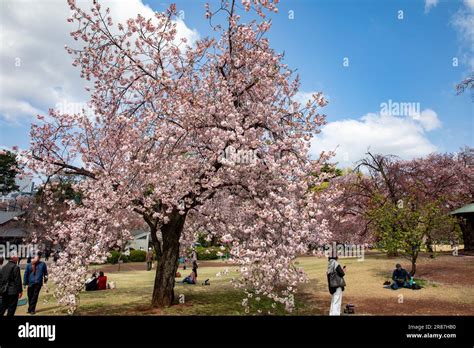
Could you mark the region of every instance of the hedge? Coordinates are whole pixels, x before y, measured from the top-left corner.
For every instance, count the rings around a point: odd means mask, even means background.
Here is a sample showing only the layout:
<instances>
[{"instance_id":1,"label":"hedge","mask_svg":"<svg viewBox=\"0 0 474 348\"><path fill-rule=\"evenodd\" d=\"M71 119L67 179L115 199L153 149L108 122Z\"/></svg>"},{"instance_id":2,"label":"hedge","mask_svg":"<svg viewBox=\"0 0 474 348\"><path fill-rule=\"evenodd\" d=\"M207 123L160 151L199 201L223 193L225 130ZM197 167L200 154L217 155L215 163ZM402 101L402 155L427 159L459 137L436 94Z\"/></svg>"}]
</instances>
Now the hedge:
<instances>
[{"instance_id":1,"label":"hedge","mask_svg":"<svg viewBox=\"0 0 474 348\"><path fill-rule=\"evenodd\" d=\"M112 250L114 251L110 251L110 255L111 254L107 259L107 263L116 264L118 263L120 252L116 251ZM122 254L121 258L120 259L125 263L129 262L129 256Z\"/></svg>"},{"instance_id":2,"label":"hedge","mask_svg":"<svg viewBox=\"0 0 474 348\"><path fill-rule=\"evenodd\" d=\"M129 258L130 262L145 262L146 260L146 256L147 252L143 250L132 250L131 249Z\"/></svg>"}]
</instances>

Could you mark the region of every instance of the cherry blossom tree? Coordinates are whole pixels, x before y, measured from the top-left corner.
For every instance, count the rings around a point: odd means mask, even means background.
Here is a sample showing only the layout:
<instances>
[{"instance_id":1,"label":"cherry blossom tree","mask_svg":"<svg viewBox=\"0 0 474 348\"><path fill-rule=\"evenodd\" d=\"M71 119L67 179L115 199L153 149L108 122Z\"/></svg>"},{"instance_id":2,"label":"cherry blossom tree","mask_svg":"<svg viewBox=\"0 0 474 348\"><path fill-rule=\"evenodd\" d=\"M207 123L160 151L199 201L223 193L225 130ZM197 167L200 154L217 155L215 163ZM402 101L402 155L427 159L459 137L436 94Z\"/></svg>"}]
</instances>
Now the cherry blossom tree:
<instances>
[{"instance_id":1,"label":"cherry blossom tree","mask_svg":"<svg viewBox=\"0 0 474 348\"><path fill-rule=\"evenodd\" d=\"M366 158L359 162L358 171L347 176L340 183L340 193L334 197L336 204L332 203L338 207L336 221L349 215L352 217L352 227L356 226L355 235L365 235L365 230L390 253L402 253L412 261L412 274L416 272L416 261L421 248L424 244L430 252L434 243L442 243L457 240L457 232L453 219L447 214L452 210L472 201L474 188L472 160L472 149L466 148L458 154L432 154L425 157L411 160L402 160L394 156L368 153ZM342 224L330 228L337 234L337 228L344 228Z\"/></svg>"},{"instance_id":2,"label":"cherry blossom tree","mask_svg":"<svg viewBox=\"0 0 474 348\"><path fill-rule=\"evenodd\" d=\"M195 235L196 226L205 226L207 231L229 245L232 260L240 265L240 277L234 284L245 288L248 297L243 302L247 307L254 298L267 297L291 310L297 283L306 280L303 273L291 263L296 255L306 251L307 241L318 222L314 217L316 208L309 187L317 185L321 178L309 174L320 172L323 160L311 161L308 153L309 141L325 121L318 111L326 103L321 93L315 94L304 106L295 101L299 80L283 61L283 55L274 51L265 35L272 25L266 18L269 12L276 12L276 0L241 0L244 10L257 12L259 19L244 23L237 11L239 7L236 1L223 1L217 9L206 6L206 16L216 36L191 43L177 37L174 4L164 13L156 13L154 18L137 17L116 25L107 10L95 2L90 10L83 10L69 0L72 16L68 20L78 26L71 34L83 47L66 47L85 80L90 82L90 111L73 114L52 110L31 127L32 146L28 155L30 169L47 176L59 174L78 178L71 187L82 195L80 202L68 201L66 217L47 227L49 238L64 246L54 270L61 301L74 309L89 263L105 261L108 251L127 235L132 213L142 218L149 228L158 260L152 302L155 307L172 306L180 246Z\"/></svg>"},{"instance_id":3,"label":"cherry blossom tree","mask_svg":"<svg viewBox=\"0 0 474 348\"><path fill-rule=\"evenodd\" d=\"M319 176L323 179L321 184L312 187L313 197L313 203L317 207L316 216L318 223L314 230L314 236L316 240L310 242L310 249L314 252L321 254L323 250L334 243L339 244L355 244L367 246L371 245L375 239L373 234L369 231L368 222L364 213L367 199L359 195L359 190L355 195L353 187L357 184L360 179L360 175L352 170L348 170L344 171L337 168L335 164L325 163ZM316 241L321 240L321 236L325 236L323 241L330 244L322 245Z\"/></svg>"},{"instance_id":4,"label":"cherry blossom tree","mask_svg":"<svg viewBox=\"0 0 474 348\"><path fill-rule=\"evenodd\" d=\"M445 215L455 209L472 202L474 198L474 149L467 147L463 147L458 153L452 154L432 154L423 158L414 159L405 163L403 167L403 172L406 179L405 184L406 190L409 190L420 204L427 204L438 201L440 205L439 209L441 214ZM429 251L433 253L432 244L444 237L449 230L437 229L426 235L425 243ZM473 249L472 241L474 241L474 236L463 235L465 250Z\"/></svg>"}]
</instances>

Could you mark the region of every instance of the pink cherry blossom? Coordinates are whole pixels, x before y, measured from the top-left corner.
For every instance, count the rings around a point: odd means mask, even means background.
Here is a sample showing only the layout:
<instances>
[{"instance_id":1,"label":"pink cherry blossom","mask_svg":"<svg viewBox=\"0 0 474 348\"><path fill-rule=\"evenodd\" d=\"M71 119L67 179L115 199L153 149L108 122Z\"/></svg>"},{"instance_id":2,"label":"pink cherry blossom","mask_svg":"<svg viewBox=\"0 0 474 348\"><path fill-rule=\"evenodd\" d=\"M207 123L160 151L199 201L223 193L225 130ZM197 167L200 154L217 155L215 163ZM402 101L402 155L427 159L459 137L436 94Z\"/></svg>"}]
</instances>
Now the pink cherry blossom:
<instances>
[{"instance_id":1,"label":"pink cherry blossom","mask_svg":"<svg viewBox=\"0 0 474 348\"><path fill-rule=\"evenodd\" d=\"M244 305L250 305L254 298L268 297L288 310L293 310L297 284L306 280L304 272L292 264L296 256L307 251L308 242L317 234L318 241L325 241L327 234L325 228L315 216L318 205L310 189L323 179L316 176L327 157L312 162L309 157L309 138L318 132L325 119L317 110L326 103L318 93L304 106L295 101L300 82L283 61L283 55L275 52L264 34L270 28L267 22L241 23L234 2L223 2L220 9L206 8L210 18L227 24L216 28L215 36L186 45L176 38L175 6L149 20L140 16L119 24L121 31L112 33L109 27L112 22L97 3L89 12L81 9L70 0L69 4L78 27L71 35L84 43L68 49L85 79L92 81L90 104L94 117L83 112L70 114L51 109L48 117L33 125L31 130L32 144L28 157L31 169L48 177L59 175L76 177L72 188L81 194L80 203L69 201L60 219L45 227L47 239L63 248L53 272L60 302L74 308L90 263L104 262L110 249L130 238L131 221L138 216L149 228L158 260L152 303L155 307L173 305L175 275L178 257L202 229L228 243L232 262L240 266L240 277L233 282L245 291ZM246 11L254 10L263 18L268 11L276 11L277 0L243 0ZM241 153L252 154L252 164L226 160L223 156L230 147ZM45 199L52 205L54 180L45 186Z\"/></svg>"}]
</instances>

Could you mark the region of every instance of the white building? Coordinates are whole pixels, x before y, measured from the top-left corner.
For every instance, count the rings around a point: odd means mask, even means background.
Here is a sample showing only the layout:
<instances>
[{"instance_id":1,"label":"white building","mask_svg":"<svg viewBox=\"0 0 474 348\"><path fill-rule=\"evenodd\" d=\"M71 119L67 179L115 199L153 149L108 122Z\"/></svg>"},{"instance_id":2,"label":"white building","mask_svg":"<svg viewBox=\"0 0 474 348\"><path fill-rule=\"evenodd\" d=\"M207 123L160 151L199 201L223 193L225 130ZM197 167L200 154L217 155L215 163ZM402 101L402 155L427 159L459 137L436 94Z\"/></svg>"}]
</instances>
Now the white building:
<instances>
[{"instance_id":1,"label":"white building","mask_svg":"<svg viewBox=\"0 0 474 348\"><path fill-rule=\"evenodd\" d=\"M151 234L149 231L137 230L136 231L132 231L133 239L128 244L126 248L126 250L134 249L135 250L148 250L149 246L151 246Z\"/></svg>"}]
</instances>

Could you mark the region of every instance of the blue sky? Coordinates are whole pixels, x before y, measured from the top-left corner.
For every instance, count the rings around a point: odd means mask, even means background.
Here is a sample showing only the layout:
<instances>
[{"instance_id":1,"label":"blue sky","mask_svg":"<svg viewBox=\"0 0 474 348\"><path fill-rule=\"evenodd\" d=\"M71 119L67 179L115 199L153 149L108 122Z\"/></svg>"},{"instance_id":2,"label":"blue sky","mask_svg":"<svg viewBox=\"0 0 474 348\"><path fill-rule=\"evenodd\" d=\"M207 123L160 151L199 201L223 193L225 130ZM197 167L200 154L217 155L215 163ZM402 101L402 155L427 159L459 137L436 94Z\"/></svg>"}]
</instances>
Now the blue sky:
<instances>
[{"instance_id":1,"label":"blue sky","mask_svg":"<svg viewBox=\"0 0 474 348\"><path fill-rule=\"evenodd\" d=\"M405 158L421 156L433 151L453 152L465 145L474 146L473 96L469 91L459 96L455 95L454 86L473 70L472 43L472 24L474 5L472 0L306 0L282 0L279 6L279 13L272 15L273 26L269 34L271 45L279 52L285 51L287 63L301 75L301 94L321 91L329 97L330 103L322 112L327 115L328 127L313 141L313 155L322 150L338 149L337 160L347 166L359 158L368 147L375 151L393 153ZM0 92L0 102L9 105L0 109L0 146L9 147L16 145L27 148L30 119L27 114L37 110L44 111L48 108L35 93L22 94L22 89L17 87L18 95L6 90L8 86L3 83ZM178 10L183 10L185 26L201 37L213 35L204 16L204 0L176 0ZM29 80L37 76L55 93L79 101L85 97L72 83L61 85L61 79L49 78L51 71L41 77L41 69L48 70L48 64L38 66ZM418 103L422 115L381 115L381 103L390 101L397 103ZM6 81L11 81L12 75L7 63L16 55L10 51L2 56L1 78L7 75ZM169 1L144 1L153 10L162 11ZM9 16L18 19L6 25L19 25L24 18L13 14ZM69 65L68 55L57 58ZM24 102L23 107L11 106L16 101ZM6 8L4 15L19 9ZM458 67L453 66L453 58L458 59ZM25 50L20 47L17 55L24 54ZM343 66L344 58L348 59L349 66ZM31 6L22 10L35 11ZM399 19L402 10L404 19ZM49 102L55 101L48 97Z\"/></svg>"}]
</instances>

